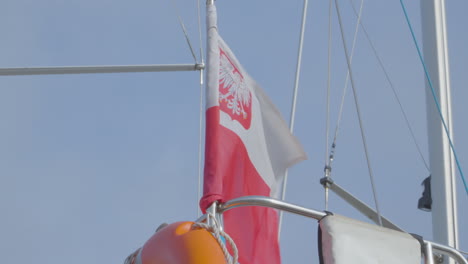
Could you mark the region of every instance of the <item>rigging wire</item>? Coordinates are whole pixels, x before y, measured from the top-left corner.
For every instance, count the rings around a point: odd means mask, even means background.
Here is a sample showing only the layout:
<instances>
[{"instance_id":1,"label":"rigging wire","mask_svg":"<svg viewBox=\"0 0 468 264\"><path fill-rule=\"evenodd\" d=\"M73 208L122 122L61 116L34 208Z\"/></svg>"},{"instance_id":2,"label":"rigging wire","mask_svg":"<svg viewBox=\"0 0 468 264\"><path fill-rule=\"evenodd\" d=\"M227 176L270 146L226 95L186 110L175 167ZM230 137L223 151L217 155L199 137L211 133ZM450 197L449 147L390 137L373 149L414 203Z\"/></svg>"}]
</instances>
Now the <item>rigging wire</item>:
<instances>
[{"instance_id":1,"label":"rigging wire","mask_svg":"<svg viewBox=\"0 0 468 264\"><path fill-rule=\"evenodd\" d=\"M293 133L296 108L298 89L300 73L302 57L303 44L307 14L308 0L304 0L303 11L302 16L301 29L299 41L298 56L296 68L295 82L294 87L293 97L291 111L289 127L291 133ZM284 176L281 197L282 200L285 200L286 192L286 188L288 176L288 171L287 169ZM283 212L281 210L279 220L278 241L280 238L282 224Z\"/></svg>"},{"instance_id":2,"label":"rigging wire","mask_svg":"<svg viewBox=\"0 0 468 264\"><path fill-rule=\"evenodd\" d=\"M405 4L404 4L403 0L399 0L404 13L407 23L413 39L413 41L417 50L419 58L423 67L425 75L429 85L431 93L433 98L440 118L451 149L461 178L463 182L465 190L468 195L468 188L467 183L456 152L446 123L443 116L440 105L439 101L436 96L432 81L431 79L420 48L416 39L415 34L408 16Z\"/></svg>"},{"instance_id":3,"label":"rigging wire","mask_svg":"<svg viewBox=\"0 0 468 264\"><path fill-rule=\"evenodd\" d=\"M351 65L350 59L348 53L343 27L341 15L339 6L337 0L335 0L335 5L337 13L342 38L343 46L346 58L347 66L348 64L349 77L351 82L351 86L353 90L355 105L360 127L361 136L364 148L371 184L373 192L374 200L376 208L376 211L378 215L378 221L380 226L382 226L382 218L381 216L376 193L375 182L371 166L370 161L366 139L364 132L364 129L361 116L360 108L358 100L357 91L355 87L354 82Z\"/></svg>"},{"instance_id":4,"label":"rigging wire","mask_svg":"<svg viewBox=\"0 0 468 264\"><path fill-rule=\"evenodd\" d=\"M173 2L173 7L175 11L178 18L179 25L180 25L187 43L189 47L190 51L195 62L197 62L198 61L193 48L191 44L191 42L187 33L187 31L183 22L182 18L181 18L179 10L175 0L171 0L172 4Z\"/></svg>"},{"instance_id":5,"label":"rigging wire","mask_svg":"<svg viewBox=\"0 0 468 264\"><path fill-rule=\"evenodd\" d=\"M328 58L327 81L327 89L326 112L326 135L325 166L325 177L329 177L331 168L330 167L330 163L328 158L329 154L329 140L330 106L330 97L331 75L331 54L332 32L332 5L333 1L329 0L329 12L328 17L329 15L328 24ZM327 184L325 184L325 210L328 210L329 200L329 188Z\"/></svg>"},{"instance_id":6,"label":"rigging wire","mask_svg":"<svg viewBox=\"0 0 468 264\"><path fill-rule=\"evenodd\" d=\"M349 81L349 69L347 72L346 79L344 84L339 113L336 127L335 128L334 136L332 145L332 149L330 153L329 159L330 165L334 158L334 155L336 144L338 133L342 117L342 115L344 107L345 98ZM364 0L361 0L359 15L358 16L353 38L353 42L351 52L350 59L351 65L353 60L357 37L359 30L359 24L361 20L362 13L364 2Z\"/></svg>"},{"instance_id":7,"label":"rigging wire","mask_svg":"<svg viewBox=\"0 0 468 264\"><path fill-rule=\"evenodd\" d=\"M351 5L353 10L355 14L358 18L359 23L366 38L371 47L374 54L379 64L392 91L394 96L398 103L401 112L404 118L407 127L412 137L413 142L417 150L422 161L428 172L431 172L427 162L422 153L420 146L417 141L416 137L412 128L405 110L400 99L393 83L383 63L383 61L370 37L362 20L359 19L360 15L358 16L356 9L352 0L350 0Z\"/></svg>"},{"instance_id":8,"label":"rigging wire","mask_svg":"<svg viewBox=\"0 0 468 264\"><path fill-rule=\"evenodd\" d=\"M331 163L333 162L335 154L336 146L337 139L343 113L345 98L346 97L349 80L349 69L347 72L346 78L343 89L340 107L337 123L336 127L335 128L334 136L331 148L329 159L330 164L329 165L331 168ZM363 7L364 3L364 0L361 0L360 8L354 33L352 49L351 48L350 62L352 65L357 38L357 37L359 30L359 24L361 20Z\"/></svg>"}]
</instances>

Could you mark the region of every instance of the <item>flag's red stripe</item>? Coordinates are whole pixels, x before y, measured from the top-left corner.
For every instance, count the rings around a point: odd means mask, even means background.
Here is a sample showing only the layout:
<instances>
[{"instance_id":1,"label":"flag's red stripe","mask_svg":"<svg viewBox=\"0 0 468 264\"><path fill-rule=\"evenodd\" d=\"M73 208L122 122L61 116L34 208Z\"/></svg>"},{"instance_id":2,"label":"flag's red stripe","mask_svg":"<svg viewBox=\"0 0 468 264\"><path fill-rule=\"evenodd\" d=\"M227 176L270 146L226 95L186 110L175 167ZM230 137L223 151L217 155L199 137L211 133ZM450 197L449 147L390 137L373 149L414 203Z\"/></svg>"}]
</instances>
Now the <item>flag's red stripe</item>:
<instances>
[{"instance_id":1,"label":"flag's red stripe","mask_svg":"<svg viewBox=\"0 0 468 264\"><path fill-rule=\"evenodd\" d=\"M245 146L240 137L232 131L219 124L219 107L215 106L208 109L206 113L206 132L205 155L204 180L204 195L201 200L200 204L203 211L212 203L217 200L223 202L237 197L249 195L259 195L270 196L270 188L263 180L252 163L249 157Z\"/></svg>"},{"instance_id":2,"label":"flag's red stripe","mask_svg":"<svg viewBox=\"0 0 468 264\"><path fill-rule=\"evenodd\" d=\"M224 216L225 231L234 239L239 251L239 264L280 264L280 253L278 239L278 214L274 209L263 207L245 207L234 209L225 213Z\"/></svg>"},{"instance_id":3,"label":"flag's red stripe","mask_svg":"<svg viewBox=\"0 0 468 264\"><path fill-rule=\"evenodd\" d=\"M225 201L235 198L248 195L257 195L270 196L270 188L262 179L249 158L247 150L240 137L232 131L219 124L219 106L208 108L207 114L204 184L204 196L199 203L204 211L213 201ZM278 213L273 209L258 207L247 207L234 209L225 213L224 217L225 229L228 234L232 236L238 247L240 256L239 262L251 264L280 264L280 258L279 247L277 241Z\"/></svg>"}]
</instances>

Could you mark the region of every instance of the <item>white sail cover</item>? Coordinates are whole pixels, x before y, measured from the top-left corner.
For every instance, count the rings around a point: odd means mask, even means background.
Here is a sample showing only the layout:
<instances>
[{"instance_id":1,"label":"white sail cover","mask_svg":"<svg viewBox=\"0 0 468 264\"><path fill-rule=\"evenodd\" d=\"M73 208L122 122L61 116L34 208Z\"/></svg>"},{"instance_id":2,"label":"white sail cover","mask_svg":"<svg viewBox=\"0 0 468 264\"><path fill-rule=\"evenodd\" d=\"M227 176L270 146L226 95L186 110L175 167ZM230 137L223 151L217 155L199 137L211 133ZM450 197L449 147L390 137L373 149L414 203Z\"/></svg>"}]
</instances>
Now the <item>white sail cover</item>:
<instances>
[{"instance_id":1,"label":"white sail cover","mask_svg":"<svg viewBox=\"0 0 468 264\"><path fill-rule=\"evenodd\" d=\"M419 242L409 234L374 225L337 215L329 215L320 221L321 237L321 258L324 264L368 264L393 264L397 263L402 264L421 264L421 246Z\"/></svg>"}]
</instances>

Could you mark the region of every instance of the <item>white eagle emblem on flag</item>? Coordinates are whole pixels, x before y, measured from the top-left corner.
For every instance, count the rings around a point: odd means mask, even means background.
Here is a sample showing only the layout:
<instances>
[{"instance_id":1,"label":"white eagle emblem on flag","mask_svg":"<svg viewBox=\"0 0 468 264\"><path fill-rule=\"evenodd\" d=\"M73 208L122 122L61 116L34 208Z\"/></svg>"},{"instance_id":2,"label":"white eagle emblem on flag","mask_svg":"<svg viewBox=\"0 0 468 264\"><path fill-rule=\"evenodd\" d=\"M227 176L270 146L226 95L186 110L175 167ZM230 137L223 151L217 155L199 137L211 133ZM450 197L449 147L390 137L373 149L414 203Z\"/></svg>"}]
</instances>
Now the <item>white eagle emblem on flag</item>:
<instances>
[{"instance_id":1,"label":"white eagle emblem on flag","mask_svg":"<svg viewBox=\"0 0 468 264\"><path fill-rule=\"evenodd\" d=\"M219 87L219 95L220 109L225 112L234 120L236 120L246 129L250 128L251 118L251 109L252 97L251 92L242 75L238 68L232 63L230 59L224 51L220 48Z\"/></svg>"}]
</instances>

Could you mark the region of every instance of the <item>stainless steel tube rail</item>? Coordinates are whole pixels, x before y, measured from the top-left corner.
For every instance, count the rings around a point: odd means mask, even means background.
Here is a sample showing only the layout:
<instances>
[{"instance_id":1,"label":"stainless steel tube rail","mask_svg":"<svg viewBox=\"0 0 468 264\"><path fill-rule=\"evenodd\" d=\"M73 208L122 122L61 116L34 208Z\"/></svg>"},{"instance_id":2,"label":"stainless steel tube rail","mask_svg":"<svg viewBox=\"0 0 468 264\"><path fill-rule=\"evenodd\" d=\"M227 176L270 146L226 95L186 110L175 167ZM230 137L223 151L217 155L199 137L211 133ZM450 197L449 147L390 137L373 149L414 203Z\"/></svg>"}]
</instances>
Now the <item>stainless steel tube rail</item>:
<instances>
[{"instance_id":1,"label":"stainless steel tube rail","mask_svg":"<svg viewBox=\"0 0 468 264\"><path fill-rule=\"evenodd\" d=\"M434 258L432 244L430 242L426 242L425 240L424 245L424 255L425 253L424 262L426 264L434 264Z\"/></svg>"},{"instance_id":2,"label":"stainless steel tube rail","mask_svg":"<svg viewBox=\"0 0 468 264\"><path fill-rule=\"evenodd\" d=\"M127 73L150 72L159 72L182 71L196 71L204 69L204 64L170 64L166 65L115 65L105 66L107 65L99 66L69 66L47 67L36 67L14 68L0 68L0 76L13 76L36 75L52 75L75 74L87 74L110 73Z\"/></svg>"},{"instance_id":3,"label":"stainless steel tube rail","mask_svg":"<svg viewBox=\"0 0 468 264\"><path fill-rule=\"evenodd\" d=\"M225 203L218 206L218 213L223 213L234 208L248 206L258 206L274 208L280 210L295 214L319 220L328 214L310 209L296 205L288 203L283 201L268 197L260 196L245 196L230 200Z\"/></svg>"},{"instance_id":4,"label":"stainless steel tube rail","mask_svg":"<svg viewBox=\"0 0 468 264\"><path fill-rule=\"evenodd\" d=\"M307 217L319 220L328 214L324 212L314 210L303 207L272 198L263 196L245 196L243 197L239 197L218 205L216 212L221 214L229 210L240 207L251 206L259 206L272 208ZM468 260L456 249L429 241L424 240L425 246L424 250L431 255L433 250L453 258L456 261L461 264L468 264ZM433 263L431 258L426 259L426 263ZM205 220L202 216L199 220Z\"/></svg>"},{"instance_id":5,"label":"stainless steel tube rail","mask_svg":"<svg viewBox=\"0 0 468 264\"><path fill-rule=\"evenodd\" d=\"M445 255L447 255L453 258L457 263L462 264L468 264L468 260L457 250L454 248L447 246L439 244L429 241L423 241L427 244L429 244L431 245L433 250L439 253L441 253Z\"/></svg>"}]
</instances>

